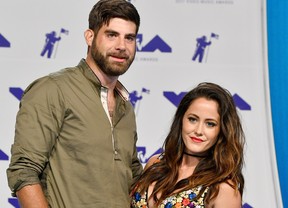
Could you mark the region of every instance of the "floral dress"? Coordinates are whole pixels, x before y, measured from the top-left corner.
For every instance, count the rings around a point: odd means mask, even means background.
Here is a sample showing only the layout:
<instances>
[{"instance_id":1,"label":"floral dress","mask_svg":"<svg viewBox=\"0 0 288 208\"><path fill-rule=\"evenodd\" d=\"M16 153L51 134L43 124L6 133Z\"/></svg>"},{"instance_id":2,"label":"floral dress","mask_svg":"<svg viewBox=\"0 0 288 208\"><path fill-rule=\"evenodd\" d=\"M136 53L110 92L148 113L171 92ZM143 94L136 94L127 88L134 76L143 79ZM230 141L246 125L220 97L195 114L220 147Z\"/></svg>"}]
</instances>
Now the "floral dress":
<instances>
[{"instance_id":1,"label":"floral dress","mask_svg":"<svg viewBox=\"0 0 288 208\"><path fill-rule=\"evenodd\" d=\"M204 203L204 199L207 193L209 188L207 187L204 191L202 195L196 200L195 198L202 188L200 185L199 187L181 192L177 194L171 196L167 198L162 202L158 208L205 208ZM134 192L136 193L132 196L132 199L131 208L148 208L147 201L147 192L145 192L145 194L141 196L142 195L138 192Z\"/></svg>"}]
</instances>

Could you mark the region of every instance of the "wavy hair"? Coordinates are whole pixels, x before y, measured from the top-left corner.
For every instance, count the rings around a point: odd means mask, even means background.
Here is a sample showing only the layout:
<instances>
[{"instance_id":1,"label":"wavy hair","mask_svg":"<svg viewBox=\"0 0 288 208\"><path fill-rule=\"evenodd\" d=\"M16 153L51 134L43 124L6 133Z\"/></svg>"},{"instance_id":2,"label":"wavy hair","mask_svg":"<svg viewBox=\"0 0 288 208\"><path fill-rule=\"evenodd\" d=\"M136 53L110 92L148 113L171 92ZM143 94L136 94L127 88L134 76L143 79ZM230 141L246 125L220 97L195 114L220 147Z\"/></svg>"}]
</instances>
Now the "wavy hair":
<instances>
[{"instance_id":1,"label":"wavy hair","mask_svg":"<svg viewBox=\"0 0 288 208\"><path fill-rule=\"evenodd\" d=\"M223 182L227 183L242 195L244 186L244 178L242 174L242 169L244 161L243 156L243 151L245 138L240 119L232 97L229 91L216 84L204 82L198 85L184 96L177 109L169 132L163 145L163 158L158 162L150 166L142 175L135 186L139 185L140 191L143 194L148 188L151 183L156 182L153 191L151 195L158 206L165 199L173 194L199 186L204 187L197 197L200 197L206 187L210 187L205 200L206 205L213 199L216 198L219 192L219 184ZM182 130L182 120L185 113L193 101L201 97L218 102L218 112L220 116L220 131L218 135L216 143L208 150L208 155L200 160L191 176L178 182L177 181L179 168L181 164L185 147L181 134ZM160 198L156 198L159 193L161 194Z\"/></svg>"}]
</instances>

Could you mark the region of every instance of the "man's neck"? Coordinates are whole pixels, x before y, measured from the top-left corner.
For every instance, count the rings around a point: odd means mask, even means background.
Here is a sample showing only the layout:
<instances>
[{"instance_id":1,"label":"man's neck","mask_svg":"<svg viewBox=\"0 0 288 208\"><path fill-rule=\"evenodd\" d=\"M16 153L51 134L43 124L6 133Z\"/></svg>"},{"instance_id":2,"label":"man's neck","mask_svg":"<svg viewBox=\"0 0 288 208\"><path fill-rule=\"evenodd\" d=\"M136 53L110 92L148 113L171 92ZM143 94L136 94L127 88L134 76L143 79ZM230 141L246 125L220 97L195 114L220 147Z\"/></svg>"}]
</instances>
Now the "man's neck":
<instances>
[{"instance_id":1,"label":"man's neck","mask_svg":"<svg viewBox=\"0 0 288 208\"><path fill-rule=\"evenodd\" d=\"M117 83L118 77L120 76L110 76L106 74L101 70L99 68L91 58L87 57L86 60L86 62L92 70L96 76L97 76L101 83L101 85L107 87L108 89L113 91L114 90Z\"/></svg>"}]
</instances>

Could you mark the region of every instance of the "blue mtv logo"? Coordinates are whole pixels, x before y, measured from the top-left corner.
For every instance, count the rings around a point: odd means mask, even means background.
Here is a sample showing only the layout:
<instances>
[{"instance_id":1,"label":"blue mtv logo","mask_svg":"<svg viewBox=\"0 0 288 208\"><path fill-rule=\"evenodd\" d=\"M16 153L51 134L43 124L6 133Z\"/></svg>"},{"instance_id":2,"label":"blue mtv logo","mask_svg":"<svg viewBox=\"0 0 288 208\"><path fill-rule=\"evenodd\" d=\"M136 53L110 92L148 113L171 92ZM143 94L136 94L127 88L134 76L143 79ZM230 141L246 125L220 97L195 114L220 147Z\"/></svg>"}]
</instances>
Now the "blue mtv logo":
<instances>
[{"instance_id":1,"label":"blue mtv logo","mask_svg":"<svg viewBox=\"0 0 288 208\"><path fill-rule=\"evenodd\" d=\"M180 103L180 102L187 92L181 92L178 94L174 93L176 92L168 91L164 91L163 94L171 103L177 107ZM236 93L233 95L233 99L236 106L237 107L241 110L251 110L251 106L242 98ZM151 91L145 88L143 88L139 96L137 91L135 91L131 92L129 96L130 101L132 104L135 109L135 107L137 102L139 102L142 98L143 93L145 93L149 94L150 92ZM20 88L16 87L10 87L9 89L10 93L14 95L20 101L23 94L24 91Z\"/></svg>"},{"instance_id":2,"label":"blue mtv logo","mask_svg":"<svg viewBox=\"0 0 288 208\"><path fill-rule=\"evenodd\" d=\"M254 208L251 206L247 203L246 203L241 207L244 208Z\"/></svg>"},{"instance_id":3,"label":"blue mtv logo","mask_svg":"<svg viewBox=\"0 0 288 208\"><path fill-rule=\"evenodd\" d=\"M146 156L146 147L142 146L138 147L137 146L138 157L141 163L143 164L147 163L148 160L154 155L159 154L163 152L163 149L161 148L157 149L152 155L148 156Z\"/></svg>"},{"instance_id":4,"label":"blue mtv logo","mask_svg":"<svg viewBox=\"0 0 288 208\"><path fill-rule=\"evenodd\" d=\"M13 95L20 101L24 92L21 88L17 87L10 87L9 90L12 95Z\"/></svg>"},{"instance_id":5,"label":"blue mtv logo","mask_svg":"<svg viewBox=\"0 0 288 208\"><path fill-rule=\"evenodd\" d=\"M10 48L11 46L10 42L0 33L0 47L3 47Z\"/></svg>"},{"instance_id":6,"label":"blue mtv logo","mask_svg":"<svg viewBox=\"0 0 288 208\"><path fill-rule=\"evenodd\" d=\"M9 198L8 201L14 208L20 208L20 206L17 198Z\"/></svg>"},{"instance_id":7,"label":"blue mtv logo","mask_svg":"<svg viewBox=\"0 0 288 208\"><path fill-rule=\"evenodd\" d=\"M9 158L7 154L5 153L0 149L0 160L9 160Z\"/></svg>"},{"instance_id":8,"label":"blue mtv logo","mask_svg":"<svg viewBox=\"0 0 288 208\"><path fill-rule=\"evenodd\" d=\"M157 50L158 50L163 53L170 53L172 52L172 48L158 35L157 35L145 45L142 44L143 38L143 34L138 34L136 38L137 50L137 51L142 52L153 52Z\"/></svg>"},{"instance_id":9,"label":"blue mtv logo","mask_svg":"<svg viewBox=\"0 0 288 208\"><path fill-rule=\"evenodd\" d=\"M180 103L180 102L187 92L182 92L177 95L176 93L169 91L164 91L163 93L164 97L166 97L171 103L177 107ZM233 100L236 106L237 107L241 110L251 110L251 106L243 99L237 94L234 94L233 96Z\"/></svg>"}]
</instances>

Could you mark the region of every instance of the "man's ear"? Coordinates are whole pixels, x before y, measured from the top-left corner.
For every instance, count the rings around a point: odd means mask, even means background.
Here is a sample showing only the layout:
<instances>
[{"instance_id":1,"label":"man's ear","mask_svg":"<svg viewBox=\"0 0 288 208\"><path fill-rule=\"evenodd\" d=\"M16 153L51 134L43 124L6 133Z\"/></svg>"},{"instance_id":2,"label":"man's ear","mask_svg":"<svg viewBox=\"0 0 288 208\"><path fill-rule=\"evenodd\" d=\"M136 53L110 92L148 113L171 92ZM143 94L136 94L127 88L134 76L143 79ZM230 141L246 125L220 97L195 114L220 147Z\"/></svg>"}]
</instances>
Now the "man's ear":
<instances>
[{"instance_id":1,"label":"man's ear","mask_svg":"<svg viewBox=\"0 0 288 208\"><path fill-rule=\"evenodd\" d=\"M88 46L91 46L93 41L94 35L94 33L91 29L87 29L84 33L85 40Z\"/></svg>"}]
</instances>

